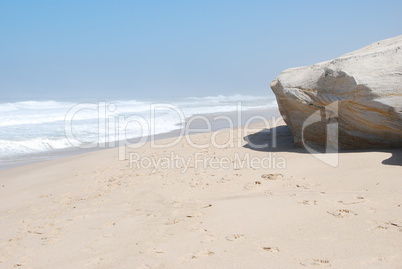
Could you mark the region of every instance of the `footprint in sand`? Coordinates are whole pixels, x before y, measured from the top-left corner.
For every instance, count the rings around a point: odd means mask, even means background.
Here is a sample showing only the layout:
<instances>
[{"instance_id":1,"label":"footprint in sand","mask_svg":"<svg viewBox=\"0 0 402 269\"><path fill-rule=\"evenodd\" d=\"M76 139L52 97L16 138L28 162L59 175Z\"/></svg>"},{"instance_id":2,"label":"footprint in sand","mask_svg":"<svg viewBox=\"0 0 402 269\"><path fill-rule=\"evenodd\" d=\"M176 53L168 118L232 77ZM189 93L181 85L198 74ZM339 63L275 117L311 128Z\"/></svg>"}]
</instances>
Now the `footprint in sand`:
<instances>
[{"instance_id":1,"label":"footprint in sand","mask_svg":"<svg viewBox=\"0 0 402 269\"><path fill-rule=\"evenodd\" d=\"M50 236L46 237L42 237L41 239L42 241L42 245L46 245L53 244L60 242L62 240L57 236Z\"/></svg>"},{"instance_id":2,"label":"footprint in sand","mask_svg":"<svg viewBox=\"0 0 402 269\"><path fill-rule=\"evenodd\" d=\"M402 228L402 221L394 220L393 221L389 221L388 224L392 226Z\"/></svg>"},{"instance_id":3,"label":"footprint in sand","mask_svg":"<svg viewBox=\"0 0 402 269\"><path fill-rule=\"evenodd\" d=\"M337 201L340 203L346 205L357 204L365 202L364 197L360 196L355 197L356 200L348 201Z\"/></svg>"},{"instance_id":4,"label":"footprint in sand","mask_svg":"<svg viewBox=\"0 0 402 269\"><path fill-rule=\"evenodd\" d=\"M378 225L374 228L377 229L384 229L385 230L389 228L387 226L383 225L379 224L381 225Z\"/></svg>"},{"instance_id":5,"label":"footprint in sand","mask_svg":"<svg viewBox=\"0 0 402 269\"><path fill-rule=\"evenodd\" d=\"M216 241L218 238L215 236L207 234L205 234L203 240L202 239L201 243L208 243Z\"/></svg>"},{"instance_id":6,"label":"footprint in sand","mask_svg":"<svg viewBox=\"0 0 402 269\"><path fill-rule=\"evenodd\" d=\"M278 247L270 247L266 246L261 248L263 249L263 250L268 252L275 253L279 252L280 251Z\"/></svg>"},{"instance_id":7,"label":"footprint in sand","mask_svg":"<svg viewBox=\"0 0 402 269\"><path fill-rule=\"evenodd\" d=\"M216 182L219 183L226 183L231 181L233 179L231 179L227 177L222 177L221 179Z\"/></svg>"},{"instance_id":8,"label":"footprint in sand","mask_svg":"<svg viewBox=\"0 0 402 269\"><path fill-rule=\"evenodd\" d=\"M281 174L278 173L274 174L265 174L261 175L261 179L262 178L269 180L273 180L282 179L284 176Z\"/></svg>"},{"instance_id":9,"label":"footprint in sand","mask_svg":"<svg viewBox=\"0 0 402 269\"><path fill-rule=\"evenodd\" d=\"M297 184L296 183L296 188L310 189L314 187L318 187L321 185L317 184L310 184L308 183L303 185Z\"/></svg>"},{"instance_id":10,"label":"footprint in sand","mask_svg":"<svg viewBox=\"0 0 402 269\"><path fill-rule=\"evenodd\" d=\"M204 215L203 214L202 212L195 212L197 213L190 214L185 217L190 218L200 217Z\"/></svg>"},{"instance_id":11,"label":"footprint in sand","mask_svg":"<svg viewBox=\"0 0 402 269\"><path fill-rule=\"evenodd\" d=\"M201 181L191 180L193 181L189 183L189 186L192 187L196 187L203 184Z\"/></svg>"},{"instance_id":12,"label":"footprint in sand","mask_svg":"<svg viewBox=\"0 0 402 269\"><path fill-rule=\"evenodd\" d=\"M172 225L177 224L181 222L183 222L183 220L179 219L169 219L163 224L168 225Z\"/></svg>"},{"instance_id":13,"label":"footprint in sand","mask_svg":"<svg viewBox=\"0 0 402 269\"><path fill-rule=\"evenodd\" d=\"M299 204L310 205L317 205L317 201L315 200L312 201L308 200L302 200L304 201L300 201Z\"/></svg>"},{"instance_id":14,"label":"footprint in sand","mask_svg":"<svg viewBox=\"0 0 402 269\"><path fill-rule=\"evenodd\" d=\"M232 241L244 239L246 238L245 235L241 234L232 234L234 235L227 236L226 239L228 241Z\"/></svg>"},{"instance_id":15,"label":"footprint in sand","mask_svg":"<svg viewBox=\"0 0 402 269\"><path fill-rule=\"evenodd\" d=\"M256 182L247 183L244 187L245 190L251 190L255 188L260 185L261 185L261 181L254 181Z\"/></svg>"},{"instance_id":16,"label":"footprint in sand","mask_svg":"<svg viewBox=\"0 0 402 269\"><path fill-rule=\"evenodd\" d=\"M173 201L172 203L172 207L176 208L180 208L183 207L183 203L179 201Z\"/></svg>"},{"instance_id":17,"label":"footprint in sand","mask_svg":"<svg viewBox=\"0 0 402 269\"><path fill-rule=\"evenodd\" d=\"M44 195L40 195L39 198L43 198L50 197L53 195L51 194L46 194Z\"/></svg>"},{"instance_id":18,"label":"footprint in sand","mask_svg":"<svg viewBox=\"0 0 402 269\"><path fill-rule=\"evenodd\" d=\"M192 254L185 255L183 258L179 259L183 261L188 261L193 259L204 258L215 254L214 252L207 250L203 250L196 253Z\"/></svg>"},{"instance_id":19,"label":"footprint in sand","mask_svg":"<svg viewBox=\"0 0 402 269\"><path fill-rule=\"evenodd\" d=\"M300 262L301 265L306 266L331 266L330 261L326 259L311 259L304 261Z\"/></svg>"},{"instance_id":20,"label":"footprint in sand","mask_svg":"<svg viewBox=\"0 0 402 269\"><path fill-rule=\"evenodd\" d=\"M329 214L339 218L343 218L349 216L354 215L356 216L357 214L352 211L348 209L337 209L339 210L327 211L328 215Z\"/></svg>"},{"instance_id":21,"label":"footprint in sand","mask_svg":"<svg viewBox=\"0 0 402 269\"><path fill-rule=\"evenodd\" d=\"M166 253L166 251L162 249L154 249L156 248L153 249L154 253L158 254L162 254Z\"/></svg>"},{"instance_id":22,"label":"footprint in sand","mask_svg":"<svg viewBox=\"0 0 402 269\"><path fill-rule=\"evenodd\" d=\"M214 252L206 250L206 251L205 250L198 252L190 257L193 259L199 258L203 257L207 257L210 256L214 254Z\"/></svg>"}]
</instances>

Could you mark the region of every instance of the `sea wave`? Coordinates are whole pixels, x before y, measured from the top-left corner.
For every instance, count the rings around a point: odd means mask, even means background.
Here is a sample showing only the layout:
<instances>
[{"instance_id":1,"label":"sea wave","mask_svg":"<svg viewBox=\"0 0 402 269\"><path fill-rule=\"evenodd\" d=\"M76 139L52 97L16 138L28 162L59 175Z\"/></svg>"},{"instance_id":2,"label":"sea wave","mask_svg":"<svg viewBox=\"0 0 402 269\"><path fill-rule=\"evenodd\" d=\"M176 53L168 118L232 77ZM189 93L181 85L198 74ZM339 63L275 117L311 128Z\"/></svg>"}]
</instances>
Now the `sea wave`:
<instances>
[{"instance_id":1,"label":"sea wave","mask_svg":"<svg viewBox=\"0 0 402 269\"><path fill-rule=\"evenodd\" d=\"M207 100L221 102L227 102L246 101L252 101L270 98L266 96L256 96L246 95L234 94L236 95L231 95L227 96L223 95L212 96L198 97L188 97L184 99L193 100Z\"/></svg>"},{"instance_id":2,"label":"sea wave","mask_svg":"<svg viewBox=\"0 0 402 269\"><path fill-rule=\"evenodd\" d=\"M228 113L236 111L261 110L277 107L275 99L270 97L239 95L226 96L218 95L219 96L189 97L166 102L167 106L162 103L155 103L148 101L134 100L116 100L108 102L90 102L86 103L78 102L38 101L27 101L11 103L0 103L0 157L9 156L20 156L26 154L43 152L72 147L65 134L66 122L70 121L74 133L82 143L102 143L99 133L105 132L109 133L108 141L113 137L117 140L149 135L149 129L145 128L134 122L130 122L127 127L123 124L114 126L115 130L111 132L109 124L134 116L145 121L144 126L150 126L151 120L151 105L158 105L157 109L153 111L155 117L153 133L157 134L171 131L180 128L179 125L184 122L183 116L187 118L196 115L219 113ZM98 104L107 105L99 110ZM76 110L74 115L70 114L72 108ZM103 121L105 126L99 126Z\"/></svg>"},{"instance_id":3,"label":"sea wave","mask_svg":"<svg viewBox=\"0 0 402 269\"><path fill-rule=\"evenodd\" d=\"M138 115L150 114L151 105L155 105L156 103L133 100L118 101L99 103L94 102L90 103L80 103L49 101L28 101L12 103L6 103L0 104L0 127L18 125L26 125L50 123L68 120L72 119L77 120L85 120L102 119L123 114ZM195 114L205 113L206 114L236 111L240 108L235 102L240 102L242 111L257 109L262 109L276 107L276 102L272 100L273 98L250 96L237 95L229 96L217 95L219 96L195 97L189 97L173 102L167 103L182 110L187 118ZM78 106L82 108L74 114L74 117L68 117L70 112ZM106 104L105 111L101 111L96 108L100 104ZM159 106L159 110L163 109Z\"/></svg>"},{"instance_id":4,"label":"sea wave","mask_svg":"<svg viewBox=\"0 0 402 269\"><path fill-rule=\"evenodd\" d=\"M51 151L57 149L62 149L72 147L71 143L66 139L58 139L40 138L31 139L22 141L16 141L4 140L0 139L0 157L4 157L17 156L35 153Z\"/></svg>"},{"instance_id":5,"label":"sea wave","mask_svg":"<svg viewBox=\"0 0 402 269\"><path fill-rule=\"evenodd\" d=\"M49 101L21 101L23 102L7 103L0 103L0 111L2 112L27 110L31 110L58 109L71 107L72 103L65 102Z\"/></svg>"}]
</instances>

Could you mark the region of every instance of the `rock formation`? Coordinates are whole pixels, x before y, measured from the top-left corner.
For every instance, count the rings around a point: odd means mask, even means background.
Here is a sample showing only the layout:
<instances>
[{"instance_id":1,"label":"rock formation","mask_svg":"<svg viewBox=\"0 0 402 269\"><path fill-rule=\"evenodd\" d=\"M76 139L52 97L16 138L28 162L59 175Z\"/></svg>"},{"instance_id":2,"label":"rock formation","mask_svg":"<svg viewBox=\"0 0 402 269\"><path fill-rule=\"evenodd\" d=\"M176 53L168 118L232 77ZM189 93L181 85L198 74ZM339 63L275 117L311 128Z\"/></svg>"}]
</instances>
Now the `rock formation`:
<instances>
[{"instance_id":1,"label":"rock formation","mask_svg":"<svg viewBox=\"0 0 402 269\"><path fill-rule=\"evenodd\" d=\"M271 87L276 96L281 114L292 132L295 144L301 146L311 145L328 146L337 140L340 149L358 149L371 148L402 147L402 35L392 38L377 42L356 51L344 55L336 59L304 67L286 69L271 83Z\"/></svg>"}]
</instances>

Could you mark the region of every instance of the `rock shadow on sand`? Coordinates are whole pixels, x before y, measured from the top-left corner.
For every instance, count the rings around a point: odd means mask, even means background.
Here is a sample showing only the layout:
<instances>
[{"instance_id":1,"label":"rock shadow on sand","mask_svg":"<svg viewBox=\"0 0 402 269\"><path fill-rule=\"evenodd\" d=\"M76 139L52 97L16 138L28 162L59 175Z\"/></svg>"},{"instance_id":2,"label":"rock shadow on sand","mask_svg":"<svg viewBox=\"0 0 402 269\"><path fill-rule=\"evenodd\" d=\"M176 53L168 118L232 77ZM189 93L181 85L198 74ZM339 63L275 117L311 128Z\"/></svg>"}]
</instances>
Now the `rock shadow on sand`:
<instances>
[{"instance_id":1,"label":"rock shadow on sand","mask_svg":"<svg viewBox=\"0 0 402 269\"><path fill-rule=\"evenodd\" d=\"M248 143L242 147L253 150L265 152L289 152L308 153L304 148L296 147L294 144L292 135L289 127L281 125L268 129L264 129L256 133L250 134L242 138Z\"/></svg>"},{"instance_id":2,"label":"rock shadow on sand","mask_svg":"<svg viewBox=\"0 0 402 269\"><path fill-rule=\"evenodd\" d=\"M289 127L281 125L281 126L274 127L269 129L264 129L256 133L250 134L242 138L248 143L242 147L256 151L269 152L289 152L305 154L310 154L306 149L295 146L293 138L291 131ZM339 153L369 152L381 152L393 154L389 158L384 160L381 162L383 165L387 165L402 166L402 149L396 148L398 149L383 149L351 150L340 150ZM323 148L316 150L320 152L325 152Z\"/></svg>"}]
</instances>

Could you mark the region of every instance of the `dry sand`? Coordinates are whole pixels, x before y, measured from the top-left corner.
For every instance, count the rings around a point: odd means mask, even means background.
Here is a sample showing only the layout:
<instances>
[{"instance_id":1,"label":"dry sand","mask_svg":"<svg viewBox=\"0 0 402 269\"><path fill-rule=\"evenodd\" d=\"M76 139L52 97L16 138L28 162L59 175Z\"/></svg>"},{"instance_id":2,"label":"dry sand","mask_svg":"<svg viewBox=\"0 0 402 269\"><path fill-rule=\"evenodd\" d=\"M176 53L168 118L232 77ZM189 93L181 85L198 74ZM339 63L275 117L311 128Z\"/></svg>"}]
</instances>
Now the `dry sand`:
<instances>
[{"instance_id":1,"label":"dry sand","mask_svg":"<svg viewBox=\"0 0 402 269\"><path fill-rule=\"evenodd\" d=\"M0 171L0 268L243 268L302 268L319 267L346 268L402 268L402 150L378 152L347 152L339 154L339 165L334 168L318 160L314 156L292 146L289 132L283 127L278 127L277 147L250 148L244 138L245 134L236 132L231 140L228 132L222 132L215 137L219 143L230 141L234 144L221 148L212 147L210 133L192 135L190 140L199 144L208 143L208 147L200 149L190 146L184 138L175 146L164 149L154 149L148 143L137 149L129 149L146 164L147 157L166 161L178 156L191 159L189 167L184 173L184 164L173 168L166 162L164 167L138 168L135 161L130 169L130 157L123 161L118 160L117 149L99 151L31 165ZM261 124L251 137L253 142L261 145L272 140ZM225 168L215 168L220 160ZM166 143L176 138L170 138L157 143ZM259 167L261 159L265 167Z\"/></svg>"}]
</instances>

